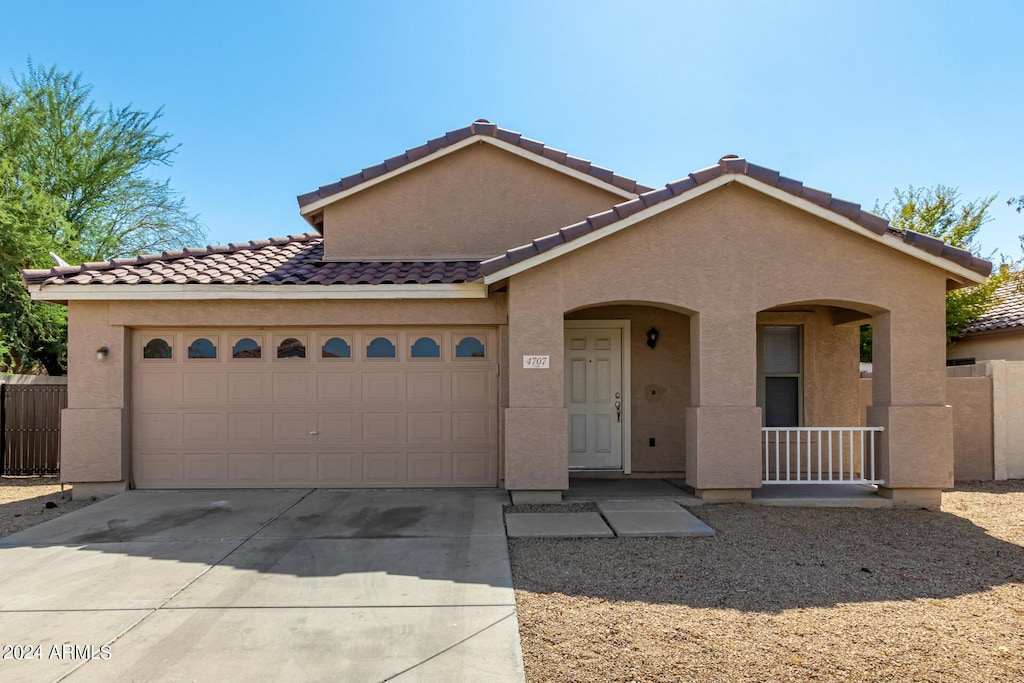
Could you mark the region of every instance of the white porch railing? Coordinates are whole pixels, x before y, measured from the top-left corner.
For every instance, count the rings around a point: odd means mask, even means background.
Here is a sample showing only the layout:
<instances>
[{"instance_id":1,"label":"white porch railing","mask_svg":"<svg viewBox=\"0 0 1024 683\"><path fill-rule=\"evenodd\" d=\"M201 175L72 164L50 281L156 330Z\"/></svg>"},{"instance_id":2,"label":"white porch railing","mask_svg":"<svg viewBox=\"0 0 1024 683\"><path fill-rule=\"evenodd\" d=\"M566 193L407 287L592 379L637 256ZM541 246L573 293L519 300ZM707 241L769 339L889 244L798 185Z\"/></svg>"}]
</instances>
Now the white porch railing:
<instances>
[{"instance_id":1,"label":"white porch railing","mask_svg":"<svg viewBox=\"0 0 1024 683\"><path fill-rule=\"evenodd\" d=\"M846 484L857 483L878 484L885 483L876 475L876 434L884 431L883 427L763 427L763 484Z\"/></svg>"}]
</instances>

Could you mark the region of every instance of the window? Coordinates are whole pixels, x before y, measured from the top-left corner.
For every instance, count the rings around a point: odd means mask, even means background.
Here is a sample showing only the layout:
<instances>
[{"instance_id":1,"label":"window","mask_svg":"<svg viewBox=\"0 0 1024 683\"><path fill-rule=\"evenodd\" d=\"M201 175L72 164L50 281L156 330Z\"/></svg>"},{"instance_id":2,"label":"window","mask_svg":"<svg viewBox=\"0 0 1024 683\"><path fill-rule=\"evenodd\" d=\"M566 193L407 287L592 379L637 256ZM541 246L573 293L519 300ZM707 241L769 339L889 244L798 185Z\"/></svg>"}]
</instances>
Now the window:
<instances>
[{"instance_id":1,"label":"window","mask_svg":"<svg viewBox=\"0 0 1024 683\"><path fill-rule=\"evenodd\" d=\"M396 358L396 349L394 343L385 337L377 337L370 342L366 348L366 358Z\"/></svg>"},{"instance_id":2,"label":"window","mask_svg":"<svg viewBox=\"0 0 1024 683\"><path fill-rule=\"evenodd\" d=\"M261 347L258 342L251 338L242 338L236 342L232 350L232 357L236 359L257 359L261 358Z\"/></svg>"},{"instance_id":3,"label":"window","mask_svg":"<svg viewBox=\"0 0 1024 683\"><path fill-rule=\"evenodd\" d=\"M321 357L326 359L337 358L351 358L351 349L349 343L343 339L338 337L334 337L327 340L323 345L321 351Z\"/></svg>"},{"instance_id":4,"label":"window","mask_svg":"<svg viewBox=\"0 0 1024 683\"><path fill-rule=\"evenodd\" d=\"M277 347L277 359L296 358L306 358L306 347L299 339L293 338L285 338Z\"/></svg>"},{"instance_id":5,"label":"window","mask_svg":"<svg viewBox=\"0 0 1024 683\"><path fill-rule=\"evenodd\" d=\"M217 348L209 339L203 338L198 338L191 343L188 350L188 359L217 359Z\"/></svg>"},{"instance_id":6,"label":"window","mask_svg":"<svg viewBox=\"0 0 1024 683\"><path fill-rule=\"evenodd\" d=\"M146 359L172 359L172 347L164 339L158 338L148 341L143 350L143 357Z\"/></svg>"},{"instance_id":7,"label":"window","mask_svg":"<svg viewBox=\"0 0 1024 683\"><path fill-rule=\"evenodd\" d=\"M758 343L758 402L763 410L764 425L768 427L792 427L801 425L802 398L801 327L796 325L759 326Z\"/></svg>"},{"instance_id":8,"label":"window","mask_svg":"<svg viewBox=\"0 0 1024 683\"><path fill-rule=\"evenodd\" d=\"M477 337L465 337L456 345L456 358L481 358L485 357L485 345Z\"/></svg>"},{"instance_id":9,"label":"window","mask_svg":"<svg viewBox=\"0 0 1024 683\"><path fill-rule=\"evenodd\" d=\"M440 358L441 352L440 345L433 338L427 337L420 337L411 347L410 358Z\"/></svg>"},{"instance_id":10,"label":"window","mask_svg":"<svg viewBox=\"0 0 1024 683\"><path fill-rule=\"evenodd\" d=\"M946 364L947 367L974 365L976 364L975 358L958 358L956 359L947 359Z\"/></svg>"}]
</instances>

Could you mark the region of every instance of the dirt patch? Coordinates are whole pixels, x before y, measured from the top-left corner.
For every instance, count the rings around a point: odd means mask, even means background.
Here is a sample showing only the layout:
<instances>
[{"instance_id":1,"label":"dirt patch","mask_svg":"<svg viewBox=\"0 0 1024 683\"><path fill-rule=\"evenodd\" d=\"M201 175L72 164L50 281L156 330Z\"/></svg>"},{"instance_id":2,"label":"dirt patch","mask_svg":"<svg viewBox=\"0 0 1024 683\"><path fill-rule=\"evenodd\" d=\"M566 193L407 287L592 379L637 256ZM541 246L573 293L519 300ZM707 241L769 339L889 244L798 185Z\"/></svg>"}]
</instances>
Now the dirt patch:
<instances>
[{"instance_id":1,"label":"dirt patch","mask_svg":"<svg viewBox=\"0 0 1024 683\"><path fill-rule=\"evenodd\" d=\"M69 487L62 494L60 483L56 477L0 477L0 537L7 536L91 504L94 500L86 500L72 501Z\"/></svg>"},{"instance_id":2,"label":"dirt patch","mask_svg":"<svg viewBox=\"0 0 1024 683\"><path fill-rule=\"evenodd\" d=\"M964 485L945 494L942 511L784 508L747 505L715 505L689 509L718 532L716 538L511 539L510 547L526 673L529 681L1024 681L1024 481Z\"/></svg>"}]
</instances>

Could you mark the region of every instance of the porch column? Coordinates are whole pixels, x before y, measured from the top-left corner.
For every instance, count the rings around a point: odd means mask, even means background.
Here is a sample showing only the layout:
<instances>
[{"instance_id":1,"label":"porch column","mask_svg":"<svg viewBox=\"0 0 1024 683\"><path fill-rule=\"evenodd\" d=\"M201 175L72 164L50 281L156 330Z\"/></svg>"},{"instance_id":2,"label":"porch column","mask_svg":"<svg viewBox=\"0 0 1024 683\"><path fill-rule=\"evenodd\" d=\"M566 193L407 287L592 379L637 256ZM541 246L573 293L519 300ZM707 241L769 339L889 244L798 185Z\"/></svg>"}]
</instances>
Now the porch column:
<instances>
[{"instance_id":1,"label":"porch column","mask_svg":"<svg viewBox=\"0 0 1024 683\"><path fill-rule=\"evenodd\" d=\"M930 307L920 306L878 315L873 320L873 405L867 409L867 424L885 427L880 442L879 460L880 477L886 482L880 493L892 498L895 504L936 509L941 505L941 490L953 485L952 409L945 401L945 308L940 304Z\"/></svg>"},{"instance_id":2,"label":"porch column","mask_svg":"<svg viewBox=\"0 0 1024 683\"><path fill-rule=\"evenodd\" d=\"M99 302L71 302L69 306L68 391L68 406L61 414L61 482L72 484L72 494L75 499L113 495L126 490L129 473L129 412L126 404L130 367L130 331L122 326L111 326L108 321L108 304ZM96 357L99 347L107 347L109 353L102 361Z\"/></svg>"},{"instance_id":3,"label":"porch column","mask_svg":"<svg viewBox=\"0 0 1024 683\"><path fill-rule=\"evenodd\" d=\"M513 492L513 500L517 502L540 502L561 500L561 491L568 488L568 453L567 412L564 406L563 355L564 335L563 311L558 293L543 288L512 282L509 287L508 360L509 404L505 411L505 487ZM545 369L524 369L523 356L548 356L549 367Z\"/></svg>"},{"instance_id":4,"label":"porch column","mask_svg":"<svg viewBox=\"0 0 1024 683\"><path fill-rule=\"evenodd\" d=\"M761 487L761 410L756 404L756 314L725 311L706 311L691 316L691 406L686 413L686 480L704 500L719 502L749 500L752 489Z\"/></svg>"}]
</instances>

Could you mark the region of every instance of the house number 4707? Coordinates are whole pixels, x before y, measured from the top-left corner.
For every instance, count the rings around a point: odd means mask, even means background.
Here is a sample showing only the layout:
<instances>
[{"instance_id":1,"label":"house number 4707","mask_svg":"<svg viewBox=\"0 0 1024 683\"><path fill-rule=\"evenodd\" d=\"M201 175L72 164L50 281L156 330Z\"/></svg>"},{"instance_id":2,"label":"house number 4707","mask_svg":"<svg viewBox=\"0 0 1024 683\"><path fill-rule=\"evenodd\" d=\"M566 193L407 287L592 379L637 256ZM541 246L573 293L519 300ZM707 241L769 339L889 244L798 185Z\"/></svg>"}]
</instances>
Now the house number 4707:
<instances>
[{"instance_id":1,"label":"house number 4707","mask_svg":"<svg viewBox=\"0 0 1024 683\"><path fill-rule=\"evenodd\" d=\"M550 366L550 356L546 355L523 355L523 368L528 369L548 369Z\"/></svg>"}]
</instances>

